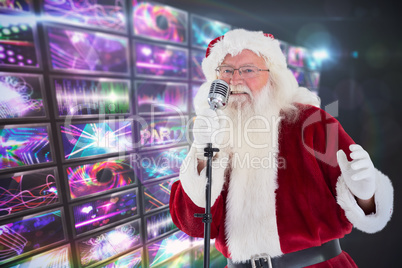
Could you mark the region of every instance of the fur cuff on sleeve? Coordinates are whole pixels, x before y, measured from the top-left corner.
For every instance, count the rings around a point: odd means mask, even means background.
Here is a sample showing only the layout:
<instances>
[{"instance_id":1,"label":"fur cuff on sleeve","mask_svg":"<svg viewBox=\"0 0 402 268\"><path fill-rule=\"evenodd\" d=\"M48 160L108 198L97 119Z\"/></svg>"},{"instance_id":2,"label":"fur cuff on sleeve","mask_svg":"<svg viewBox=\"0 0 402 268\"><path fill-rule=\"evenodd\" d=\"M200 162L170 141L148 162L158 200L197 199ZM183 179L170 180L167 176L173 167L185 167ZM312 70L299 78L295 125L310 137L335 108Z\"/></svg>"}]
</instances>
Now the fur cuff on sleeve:
<instances>
[{"instance_id":1,"label":"fur cuff on sleeve","mask_svg":"<svg viewBox=\"0 0 402 268\"><path fill-rule=\"evenodd\" d=\"M376 212L366 216L362 209L358 205L353 194L351 193L346 184L342 175L339 177L336 188L337 194L337 202L343 209L348 220L358 229L367 233L374 233L382 230L390 219L393 211L393 188L391 182L388 177L376 169L376 190L374 196L376 208Z\"/></svg>"},{"instance_id":2,"label":"fur cuff on sleeve","mask_svg":"<svg viewBox=\"0 0 402 268\"><path fill-rule=\"evenodd\" d=\"M197 152L196 148L192 146L185 160L184 161L185 165L181 165L179 178L183 188L186 193L195 204L200 207L205 208L206 201L205 198L205 188L207 180L206 175L206 166L201 172L198 176L197 167ZM228 164L228 157L223 153L219 153L217 158L212 161L212 176L211 199L211 206L213 205L220 194L222 190L225 181L224 174L226 168Z\"/></svg>"}]
</instances>

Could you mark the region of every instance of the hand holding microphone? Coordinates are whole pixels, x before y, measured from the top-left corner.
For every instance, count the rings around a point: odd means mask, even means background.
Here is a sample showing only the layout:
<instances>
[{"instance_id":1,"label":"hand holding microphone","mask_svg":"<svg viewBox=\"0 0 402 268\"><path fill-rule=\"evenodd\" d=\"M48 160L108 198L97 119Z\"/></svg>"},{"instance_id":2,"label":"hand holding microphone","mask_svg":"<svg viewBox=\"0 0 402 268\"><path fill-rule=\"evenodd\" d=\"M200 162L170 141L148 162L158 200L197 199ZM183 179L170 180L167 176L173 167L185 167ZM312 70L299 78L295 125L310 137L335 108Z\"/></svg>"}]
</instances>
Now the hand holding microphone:
<instances>
[{"instance_id":1,"label":"hand holding microphone","mask_svg":"<svg viewBox=\"0 0 402 268\"><path fill-rule=\"evenodd\" d=\"M194 122L193 130L194 140L193 146L196 147L199 154L199 157L203 157L204 150L207 146L207 143L213 143L215 146L219 141L214 140L215 136L214 135L220 127L219 119L215 109L224 109L228 101L229 95L229 85L224 81L219 79L212 82L210 90L208 96L208 102L210 106L210 109L205 109L199 112Z\"/></svg>"}]
</instances>

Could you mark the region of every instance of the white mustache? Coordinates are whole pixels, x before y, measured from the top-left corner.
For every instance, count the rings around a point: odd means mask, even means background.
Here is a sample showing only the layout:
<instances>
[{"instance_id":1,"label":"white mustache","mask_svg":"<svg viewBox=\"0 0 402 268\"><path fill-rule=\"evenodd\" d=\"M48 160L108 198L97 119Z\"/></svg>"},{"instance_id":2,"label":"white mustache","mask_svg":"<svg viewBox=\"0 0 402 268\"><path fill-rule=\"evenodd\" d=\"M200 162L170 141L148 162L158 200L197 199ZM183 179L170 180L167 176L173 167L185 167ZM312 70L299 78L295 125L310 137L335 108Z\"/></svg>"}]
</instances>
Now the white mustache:
<instances>
[{"instance_id":1,"label":"white mustache","mask_svg":"<svg viewBox=\"0 0 402 268\"><path fill-rule=\"evenodd\" d=\"M234 86L230 86L230 94L247 94L251 96L252 96L250 89L246 86L242 85L236 85Z\"/></svg>"}]
</instances>

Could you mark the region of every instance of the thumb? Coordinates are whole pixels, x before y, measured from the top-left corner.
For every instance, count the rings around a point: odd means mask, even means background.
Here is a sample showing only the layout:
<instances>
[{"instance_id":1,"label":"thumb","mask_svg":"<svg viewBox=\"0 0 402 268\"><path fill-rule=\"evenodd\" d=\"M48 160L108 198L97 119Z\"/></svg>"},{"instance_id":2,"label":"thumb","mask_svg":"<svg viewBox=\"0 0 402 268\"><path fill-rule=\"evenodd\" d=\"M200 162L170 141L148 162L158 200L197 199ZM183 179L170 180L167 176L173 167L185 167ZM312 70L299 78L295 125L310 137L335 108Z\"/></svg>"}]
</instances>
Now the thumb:
<instances>
[{"instance_id":1,"label":"thumb","mask_svg":"<svg viewBox=\"0 0 402 268\"><path fill-rule=\"evenodd\" d=\"M345 170L347 170L349 165L349 162L345 153L343 150L339 150L337 153L337 159L339 166L342 171Z\"/></svg>"}]
</instances>

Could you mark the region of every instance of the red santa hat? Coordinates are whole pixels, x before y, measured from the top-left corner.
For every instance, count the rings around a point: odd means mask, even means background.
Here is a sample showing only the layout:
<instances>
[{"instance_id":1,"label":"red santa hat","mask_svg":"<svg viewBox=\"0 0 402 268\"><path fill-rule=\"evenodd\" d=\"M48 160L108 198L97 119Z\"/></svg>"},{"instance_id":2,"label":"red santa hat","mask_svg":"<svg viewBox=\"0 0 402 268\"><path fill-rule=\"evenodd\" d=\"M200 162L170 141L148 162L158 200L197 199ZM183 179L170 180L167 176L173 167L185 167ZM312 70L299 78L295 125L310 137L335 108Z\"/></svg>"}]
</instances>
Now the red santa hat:
<instances>
[{"instance_id":1,"label":"red santa hat","mask_svg":"<svg viewBox=\"0 0 402 268\"><path fill-rule=\"evenodd\" d=\"M227 54L234 56L240 53L242 50L247 49L253 52L259 56L263 56L267 62L268 68L282 68L287 69L286 60L285 56L283 54L278 40L274 39L273 35L264 33L261 31L249 31L242 29L236 29L226 33L226 34L215 39L210 42L206 52L206 56L202 63L202 68L205 76L208 81L214 80L217 78L215 69L221 64Z\"/></svg>"}]
</instances>

